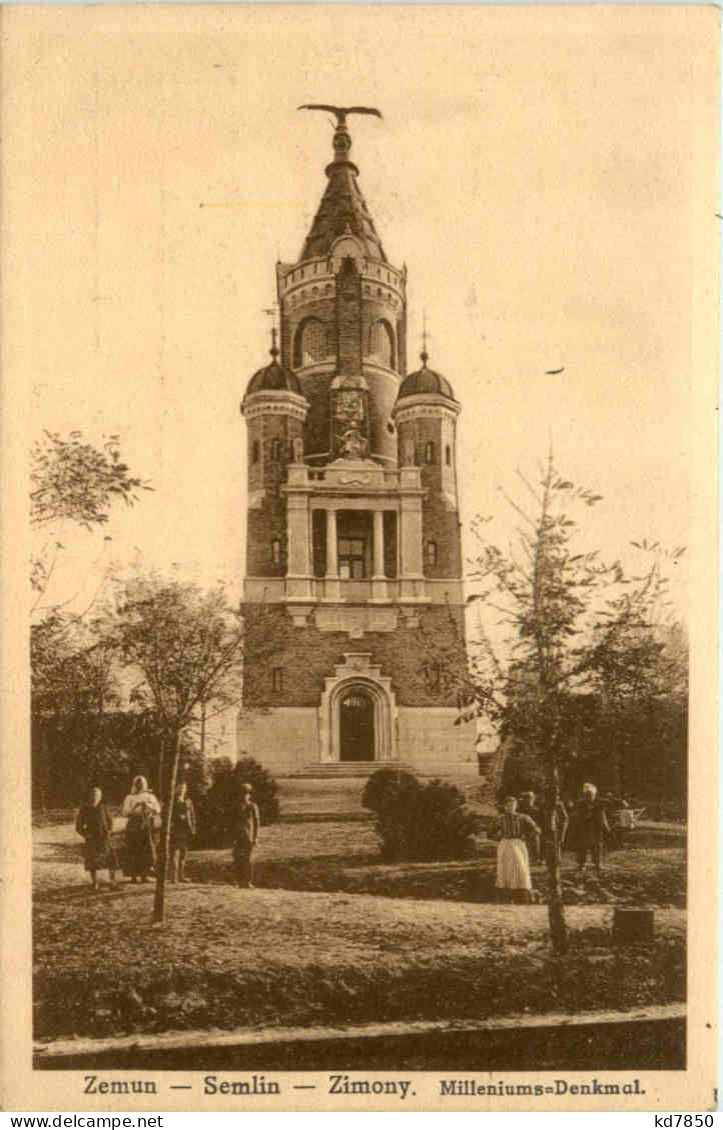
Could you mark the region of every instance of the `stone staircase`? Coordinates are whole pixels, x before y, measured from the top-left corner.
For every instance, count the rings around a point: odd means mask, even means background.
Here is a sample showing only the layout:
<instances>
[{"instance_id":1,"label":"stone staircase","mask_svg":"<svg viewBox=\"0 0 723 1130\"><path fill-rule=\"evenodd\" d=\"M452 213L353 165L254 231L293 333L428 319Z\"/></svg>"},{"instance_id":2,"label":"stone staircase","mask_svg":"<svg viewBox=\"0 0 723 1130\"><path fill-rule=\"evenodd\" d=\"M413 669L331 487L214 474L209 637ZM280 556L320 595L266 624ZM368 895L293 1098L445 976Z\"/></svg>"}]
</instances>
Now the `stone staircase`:
<instances>
[{"instance_id":1,"label":"stone staircase","mask_svg":"<svg viewBox=\"0 0 723 1130\"><path fill-rule=\"evenodd\" d=\"M288 779L299 780L309 779L324 780L344 780L358 778L367 778L373 773L382 768L391 768L402 771L414 772L413 766L396 762L390 763L375 761L364 761L350 762L309 763L290 775Z\"/></svg>"}]
</instances>

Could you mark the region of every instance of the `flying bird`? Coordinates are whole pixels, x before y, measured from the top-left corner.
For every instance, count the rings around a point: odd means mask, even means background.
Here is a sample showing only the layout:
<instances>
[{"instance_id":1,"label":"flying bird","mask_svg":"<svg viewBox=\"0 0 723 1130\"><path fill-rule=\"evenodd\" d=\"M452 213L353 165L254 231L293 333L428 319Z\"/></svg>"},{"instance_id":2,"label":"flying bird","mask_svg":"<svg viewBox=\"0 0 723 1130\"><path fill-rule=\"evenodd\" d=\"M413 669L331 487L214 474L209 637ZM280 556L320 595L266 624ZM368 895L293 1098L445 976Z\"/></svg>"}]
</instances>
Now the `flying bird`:
<instances>
[{"instance_id":1,"label":"flying bird","mask_svg":"<svg viewBox=\"0 0 723 1130\"><path fill-rule=\"evenodd\" d=\"M557 375L564 372L564 366L559 368L551 370L546 370L546 375Z\"/></svg>"},{"instance_id":2,"label":"flying bird","mask_svg":"<svg viewBox=\"0 0 723 1130\"><path fill-rule=\"evenodd\" d=\"M346 122L346 118L348 114L363 114L376 116L381 119L382 115L378 109L374 108L361 106L349 107L340 107L324 104L303 104L297 109L318 110L332 112L336 116L337 124L337 128L345 126Z\"/></svg>"}]
</instances>

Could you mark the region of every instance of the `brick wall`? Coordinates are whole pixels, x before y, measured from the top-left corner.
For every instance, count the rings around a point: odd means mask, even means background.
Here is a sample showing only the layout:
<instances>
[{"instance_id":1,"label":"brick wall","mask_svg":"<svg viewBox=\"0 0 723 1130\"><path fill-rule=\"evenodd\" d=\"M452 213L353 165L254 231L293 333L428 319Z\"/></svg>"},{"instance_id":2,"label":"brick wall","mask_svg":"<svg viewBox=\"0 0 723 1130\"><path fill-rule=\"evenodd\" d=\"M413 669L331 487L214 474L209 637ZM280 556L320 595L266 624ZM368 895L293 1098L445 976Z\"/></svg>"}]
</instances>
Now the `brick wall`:
<instances>
[{"instance_id":1,"label":"brick wall","mask_svg":"<svg viewBox=\"0 0 723 1130\"><path fill-rule=\"evenodd\" d=\"M244 673L244 702L249 706L318 706L324 687L324 678L334 674L334 667L342 661L345 652L371 652L373 664L380 665L382 675L391 678L398 706L456 706L456 696L432 688L423 667L428 658L419 630L403 627L394 632L366 633L359 639L352 639L344 632L320 632L314 625L288 630L289 619L285 610L280 607L269 609L270 620L265 616L263 630L267 638L275 636L280 641L278 649L250 666ZM424 635L433 634L443 647L458 639L463 617L463 608L446 606L427 610L423 618ZM272 692L271 670L275 667L283 667L284 693ZM276 618L278 627L272 626Z\"/></svg>"},{"instance_id":2,"label":"brick wall","mask_svg":"<svg viewBox=\"0 0 723 1130\"><path fill-rule=\"evenodd\" d=\"M310 403L305 428L305 451L307 455L327 453L330 449L331 431L330 404L330 394L329 389L333 374L331 372L302 374L300 378L303 394Z\"/></svg>"},{"instance_id":3,"label":"brick wall","mask_svg":"<svg viewBox=\"0 0 723 1130\"><path fill-rule=\"evenodd\" d=\"M247 511L246 575L275 577L284 575L286 570L286 498L281 490L288 477L287 466L291 459L293 439L302 433L303 425L297 418L274 414L253 418L248 427L249 491L264 489L265 494L261 506ZM277 538L281 544L281 560L277 564L272 561L271 542ZM258 463L253 462L253 443L258 441L260 457ZM274 439L280 442L279 459L272 457Z\"/></svg>"},{"instance_id":4,"label":"brick wall","mask_svg":"<svg viewBox=\"0 0 723 1130\"><path fill-rule=\"evenodd\" d=\"M420 466L422 485L426 492L422 507L423 567L424 575L433 578L462 577L461 530L458 511L450 508L449 500L442 490L442 461L445 457L441 418L429 416L406 421L399 426L399 441L400 457L403 452L405 442L410 439L414 443L416 464ZM427 545L430 540L435 542L437 547L437 559L435 564L431 564L427 552ZM425 463L425 450L428 442L434 443L434 463Z\"/></svg>"},{"instance_id":5,"label":"brick wall","mask_svg":"<svg viewBox=\"0 0 723 1130\"><path fill-rule=\"evenodd\" d=\"M357 375L361 373L362 351L361 280L353 260L345 259L337 277L336 309L337 329L337 372L342 375Z\"/></svg>"}]
</instances>

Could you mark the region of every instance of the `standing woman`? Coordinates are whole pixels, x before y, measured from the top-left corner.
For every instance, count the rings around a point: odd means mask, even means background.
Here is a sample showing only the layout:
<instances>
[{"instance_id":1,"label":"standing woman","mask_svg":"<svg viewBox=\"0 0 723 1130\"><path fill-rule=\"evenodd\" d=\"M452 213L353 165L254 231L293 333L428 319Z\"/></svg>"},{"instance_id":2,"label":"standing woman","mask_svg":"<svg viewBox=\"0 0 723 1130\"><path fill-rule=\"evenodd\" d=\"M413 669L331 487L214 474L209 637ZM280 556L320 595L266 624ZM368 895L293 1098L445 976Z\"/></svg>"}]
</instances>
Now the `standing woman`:
<instances>
[{"instance_id":1,"label":"standing woman","mask_svg":"<svg viewBox=\"0 0 723 1130\"><path fill-rule=\"evenodd\" d=\"M252 785L243 782L239 787L239 797L232 816L232 832L233 856L237 877L238 886L242 888L252 888L252 877L253 873L252 854L258 839L260 824L260 816L258 807L252 799Z\"/></svg>"},{"instance_id":2,"label":"standing woman","mask_svg":"<svg viewBox=\"0 0 723 1130\"><path fill-rule=\"evenodd\" d=\"M185 873L185 864L189 845L196 832L196 818L194 805L191 799L187 794L187 786L185 782L177 785L171 813L170 852L172 868L171 873L171 882L188 882Z\"/></svg>"},{"instance_id":3,"label":"standing woman","mask_svg":"<svg viewBox=\"0 0 723 1130\"><path fill-rule=\"evenodd\" d=\"M102 803L102 791L96 787L90 789L87 802L80 807L76 823L76 830L84 839L84 868L90 873L91 881L94 891L99 889L97 874L99 870L108 869L111 886L115 886L115 873L118 866L115 851L111 840L112 826L112 819L105 804Z\"/></svg>"},{"instance_id":4,"label":"standing woman","mask_svg":"<svg viewBox=\"0 0 723 1130\"><path fill-rule=\"evenodd\" d=\"M131 793L125 798L122 809L122 815L128 818L125 836L125 859L124 870L135 884L138 878L143 882L147 881L148 875L155 865L156 852L153 833L154 817L161 815L161 807L155 795L149 790L147 780L142 776L136 776L133 781Z\"/></svg>"},{"instance_id":5,"label":"standing woman","mask_svg":"<svg viewBox=\"0 0 723 1130\"><path fill-rule=\"evenodd\" d=\"M497 872L496 885L502 899L506 900L508 893L514 902L530 903L532 886L526 838L533 835L539 837L540 829L528 815L517 813L517 800L513 797L508 797L505 801L500 820L501 837L497 854Z\"/></svg>"}]
</instances>

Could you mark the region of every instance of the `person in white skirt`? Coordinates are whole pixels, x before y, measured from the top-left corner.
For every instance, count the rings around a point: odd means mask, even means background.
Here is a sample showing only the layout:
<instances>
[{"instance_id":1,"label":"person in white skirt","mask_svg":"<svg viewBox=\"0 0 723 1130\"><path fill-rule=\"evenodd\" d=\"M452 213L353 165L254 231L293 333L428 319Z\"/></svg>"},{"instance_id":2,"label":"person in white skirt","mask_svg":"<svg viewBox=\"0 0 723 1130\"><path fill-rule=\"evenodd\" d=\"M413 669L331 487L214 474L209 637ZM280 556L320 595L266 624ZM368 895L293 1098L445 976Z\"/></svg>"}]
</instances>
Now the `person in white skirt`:
<instances>
[{"instance_id":1,"label":"person in white skirt","mask_svg":"<svg viewBox=\"0 0 723 1130\"><path fill-rule=\"evenodd\" d=\"M501 901L530 902L532 886L526 836L540 835L540 830L531 817L517 812L517 800L513 797L509 797L505 800L500 820L500 828L501 838L498 846L496 887Z\"/></svg>"}]
</instances>

